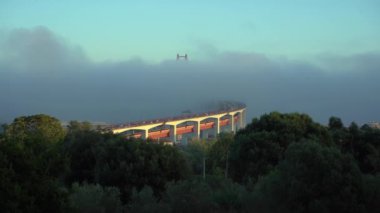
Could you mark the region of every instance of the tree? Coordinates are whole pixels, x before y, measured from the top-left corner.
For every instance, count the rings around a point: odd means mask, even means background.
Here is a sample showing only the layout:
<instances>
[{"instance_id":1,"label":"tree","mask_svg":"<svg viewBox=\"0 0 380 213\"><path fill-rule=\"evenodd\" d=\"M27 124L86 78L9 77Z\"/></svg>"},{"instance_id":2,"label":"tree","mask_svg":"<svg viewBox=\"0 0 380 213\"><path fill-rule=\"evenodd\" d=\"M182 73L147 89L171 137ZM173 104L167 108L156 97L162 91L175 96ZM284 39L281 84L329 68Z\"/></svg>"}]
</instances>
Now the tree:
<instances>
[{"instance_id":1,"label":"tree","mask_svg":"<svg viewBox=\"0 0 380 213\"><path fill-rule=\"evenodd\" d=\"M24 143L19 145L27 145L30 143L41 142L49 144L55 144L62 141L65 136L65 131L62 126L59 120L53 117L47 115L41 114L30 116L24 116L16 118L10 125L6 126L5 133L7 140L15 142Z\"/></svg>"},{"instance_id":2,"label":"tree","mask_svg":"<svg viewBox=\"0 0 380 213\"><path fill-rule=\"evenodd\" d=\"M172 212L190 212L188 213L197 212L217 212L217 204L213 202L212 197L212 191L210 187L203 179L199 178L187 180L176 183L172 183L168 184L167 189L161 202L169 206Z\"/></svg>"},{"instance_id":3,"label":"tree","mask_svg":"<svg viewBox=\"0 0 380 213\"><path fill-rule=\"evenodd\" d=\"M291 144L285 154L285 159L268 175L259 181L255 187L253 207L259 212L361 212L365 211L361 197L363 195L362 188L363 184L360 171L351 156L342 154L339 150L333 147L327 147L311 141L301 143L295 143Z\"/></svg>"},{"instance_id":4,"label":"tree","mask_svg":"<svg viewBox=\"0 0 380 213\"><path fill-rule=\"evenodd\" d=\"M353 138L351 137L349 129L345 128L340 118L332 116L329 120L329 132L335 144L336 145L341 148L342 152L343 151L349 152L352 147L352 143L354 143ZM352 123L354 124L351 124L352 131L354 131L356 123Z\"/></svg>"},{"instance_id":5,"label":"tree","mask_svg":"<svg viewBox=\"0 0 380 213\"><path fill-rule=\"evenodd\" d=\"M243 205L243 200L247 193L243 186L232 182L232 181L221 176L210 176L205 180L200 177L195 177L174 183L168 183L167 189L159 203L160 206L170 210L170 212L239 212Z\"/></svg>"},{"instance_id":6,"label":"tree","mask_svg":"<svg viewBox=\"0 0 380 213\"><path fill-rule=\"evenodd\" d=\"M66 192L59 183L59 179L66 167L66 161L59 151L65 132L57 119L46 115L29 116L16 118L13 123L7 126L5 130L5 137L0 144L1 157L0 169L5 176L1 177L1 182L7 185L3 185L4 190L1 190L2 201L9 204L6 208L2 208L3 211L16 212L60 212L65 210Z\"/></svg>"},{"instance_id":7,"label":"tree","mask_svg":"<svg viewBox=\"0 0 380 213\"><path fill-rule=\"evenodd\" d=\"M74 183L72 187L72 192L69 197L70 212L87 213L113 213L122 212L123 208L120 199L120 192L118 188L114 187L103 187L97 184L95 185L85 183L82 185L77 184L79 183Z\"/></svg>"},{"instance_id":8,"label":"tree","mask_svg":"<svg viewBox=\"0 0 380 213\"><path fill-rule=\"evenodd\" d=\"M2 124L1 126L0 124L0 143L3 139L4 141L4 132L7 126L6 124Z\"/></svg>"},{"instance_id":9,"label":"tree","mask_svg":"<svg viewBox=\"0 0 380 213\"><path fill-rule=\"evenodd\" d=\"M4 152L4 148L0 142L0 204L2 211L7 212L13 212L20 211L19 202L22 196L20 192L21 191L20 186L15 180L16 176L15 172L12 167L12 165L7 158L7 154L5 153Z\"/></svg>"},{"instance_id":10,"label":"tree","mask_svg":"<svg viewBox=\"0 0 380 213\"><path fill-rule=\"evenodd\" d=\"M354 156L357 161L362 172L366 174L371 174L375 175L380 173L380 129L366 128L364 125L360 130L357 137L353 143L352 155Z\"/></svg>"},{"instance_id":11,"label":"tree","mask_svg":"<svg viewBox=\"0 0 380 213\"><path fill-rule=\"evenodd\" d=\"M92 183L96 183L95 176L95 169L97 161L98 156L100 152L104 152L104 145L102 144L107 143L107 138L112 136L103 135L99 132L93 130L85 124L79 123L80 122L71 121L68 127L68 132L64 144L64 148L63 152L69 158L70 162L70 171L66 174L65 179L66 185L71 186L75 182L81 183L83 182Z\"/></svg>"},{"instance_id":12,"label":"tree","mask_svg":"<svg viewBox=\"0 0 380 213\"><path fill-rule=\"evenodd\" d=\"M380 208L380 201L379 203L380 197L380 176L379 174L377 175L364 175L364 184L363 191L364 189L364 194L363 198L367 212L378 212Z\"/></svg>"},{"instance_id":13,"label":"tree","mask_svg":"<svg viewBox=\"0 0 380 213\"><path fill-rule=\"evenodd\" d=\"M258 119L253 119L252 123L248 124L246 128L238 132L235 138L235 142L231 147L231 174L234 180L241 182L251 182L255 183L259 177L265 175L274 168L283 157L285 151L291 142L299 142L305 139L313 139L318 140L321 144L331 145L331 138L327 128L313 121L308 115L296 113L282 114L277 112L273 112L262 116Z\"/></svg>"},{"instance_id":14,"label":"tree","mask_svg":"<svg viewBox=\"0 0 380 213\"><path fill-rule=\"evenodd\" d=\"M258 118L253 119L252 123L248 124L246 128L238 132L238 134L248 134L254 132L267 132L274 133L280 146L286 149L290 143L299 141L302 139L318 139L322 143L327 144L331 144L331 139L329 135L328 130L323 126L313 121L311 117L306 114L294 113L287 113L271 112L271 113L262 115L259 120Z\"/></svg>"},{"instance_id":15,"label":"tree","mask_svg":"<svg viewBox=\"0 0 380 213\"><path fill-rule=\"evenodd\" d=\"M352 122L348 128L344 127L339 118L334 117L330 118L329 131L331 135L336 146L345 153L349 153L353 155L359 166L362 172L366 174L377 174L380 170L380 130L374 129L366 125L360 128L358 126L356 123Z\"/></svg>"},{"instance_id":16,"label":"tree","mask_svg":"<svg viewBox=\"0 0 380 213\"><path fill-rule=\"evenodd\" d=\"M122 203L130 202L133 187L139 191L145 186L150 186L157 197L165 190L165 184L169 181L177 181L182 179L188 175L188 168L185 159L176 147L136 140L131 139L127 140L122 136L105 133L101 133L94 130L84 129L77 126L73 129L74 125L70 125L66 142L66 152L70 159L70 172L65 180L67 184L78 182L98 183L103 186L117 186L120 190Z\"/></svg>"},{"instance_id":17,"label":"tree","mask_svg":"<svg viewBox=\"0 0 380 213\"><path fill-rule=\"evenodd\" d=\"M228 177L229 165L230 147L234 141L234 135L231 133L220 133L218 137L216 142L211 145L209 152L209 161L210 169L213 174L219 174L223 173L224 177Z\"/></svg>"},{"instance_id":18,"label":"tree","mask_svg":"<svg viewBox=\"0 0 380 213\"><path fill-rule=\"evenodd\" d=\"M342 129L344 126L340 118L333 116L329 118L329 125L328 125L330 129Z\"/></svg>"},{"instance_id":19,"label":"tree","mask_svg":"<svg viewBox=\"0 0 380 213\"><path fill-rule=\"evenodd\" d=\"M251 182L255 183L260 177L269 173L278 163L282 157L283 153L283 149L277 141L277 137L275 133L273 133L262 131L264 132L259 132L247 134L248 135L242 134L238 135L235 140L231 147L231 153L230 157L231 167L231 175L233 179L237 181L246 183Z\"/></svg>"},{"instance_id":20,"label":"tree","mask_svg":"<svg viewBox=\"0 0 380 213\"><path fill-rule=\"evenodd\" d=\"M140 191L134 190L132 196L130 204L128 206L128 212L141 213L162 212L170 212L170 206L162 202L159 202L157 198L154 196L153 191L150 187L146 186Z\"/></svg>"},{"instance_id":21,"label":"tree","mask_svg":"<svg viewBox=\"0 0 380 213\"><path fill-rule=\"evenodd\" d=\"M95 169L95 177L97 182L105 186L118 186L122 194L122 200L125 204L130 200L133 188L140 190L145 186L151 187L155 196L160 197L161 193L165 190L165 186L168 181L177 181L183 179L188 173L186 162L183 157L175 147L140 141L125 141L125 139L117 139L103 143L98 156Z\"/></svg>"},{"instance_id":22,"label":"tree","mask_svg":"<svg viewBox=\"0 0 380 213\"><path fill-rule=\"evenodd\" d=\"M188 163L192 169L193 173L197 175L203 175L203 178L205 178L207 165L207 159L209 155L210 148L211 148L214 142L213 141L199 140L193 140L184 147L183 150L187 160L188 160Z\"/></svg>"}]
</instances>

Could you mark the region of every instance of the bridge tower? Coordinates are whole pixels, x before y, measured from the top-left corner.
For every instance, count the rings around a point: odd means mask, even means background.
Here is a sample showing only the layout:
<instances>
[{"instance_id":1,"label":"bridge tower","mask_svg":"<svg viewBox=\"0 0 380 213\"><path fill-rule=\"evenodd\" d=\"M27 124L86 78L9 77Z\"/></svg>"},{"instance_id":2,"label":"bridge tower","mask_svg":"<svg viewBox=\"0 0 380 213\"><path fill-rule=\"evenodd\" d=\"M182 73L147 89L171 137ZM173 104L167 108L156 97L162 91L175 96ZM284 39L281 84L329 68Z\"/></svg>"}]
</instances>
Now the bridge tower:
<instances>
[{"instance_id":1,"label":"bridge tower","mask_svg":"<svg viewBox=\"0 0 380 213\"><path fill-rule=\"evenodd\" d=\"M177 61L181 59L184 59L186 62L188 60L188 56L187 53L184 55L179 55L177 52L177 58L176 56Z\"/></svg>"}]
</instances>

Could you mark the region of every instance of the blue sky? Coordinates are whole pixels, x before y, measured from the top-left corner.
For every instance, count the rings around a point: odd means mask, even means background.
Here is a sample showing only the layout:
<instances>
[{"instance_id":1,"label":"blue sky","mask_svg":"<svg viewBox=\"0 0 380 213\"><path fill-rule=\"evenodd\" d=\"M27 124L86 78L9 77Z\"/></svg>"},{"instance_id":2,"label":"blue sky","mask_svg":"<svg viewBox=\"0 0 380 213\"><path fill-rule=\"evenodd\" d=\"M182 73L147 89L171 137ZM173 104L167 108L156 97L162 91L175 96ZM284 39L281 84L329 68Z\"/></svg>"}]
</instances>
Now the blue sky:
<instances>
[{"instance_id":1,"label":"blue sky","mask_svg":"<svg viewBox=\"0 0 380 213\"><path fill-rule=\"evenodd\" d=\"M80 45L85 51L89 58L95 61L103 61L107 60L120 61L138 57L147 61L158 62L175 57L176 53L188 53L192 59L201 60L206 59L216 52L257 52L268 56L283 57L294 59L307 59L321 54L344 55L380 51L380 0L302 0L230 1L214 0L202 1L198 0L188 1L169 0L153 1L146 0L130 1L56 0L0 0L0 29L7 31L16 28L32 28L36 26L42 26L46 27L70 43Z\"/></svg>"}]
</instances>

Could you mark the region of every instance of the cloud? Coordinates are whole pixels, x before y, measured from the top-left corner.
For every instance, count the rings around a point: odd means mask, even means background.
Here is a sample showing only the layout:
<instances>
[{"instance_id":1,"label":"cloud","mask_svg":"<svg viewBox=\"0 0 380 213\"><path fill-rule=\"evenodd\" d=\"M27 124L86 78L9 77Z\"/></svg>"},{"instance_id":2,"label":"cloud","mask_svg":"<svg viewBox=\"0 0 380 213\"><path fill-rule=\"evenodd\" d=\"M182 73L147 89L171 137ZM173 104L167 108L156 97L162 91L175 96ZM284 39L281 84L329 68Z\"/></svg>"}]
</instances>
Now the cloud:
<instances>
[{"instance_id":1,"label":"cloud","mask_svg":"<svg viewBox=\"0 0 380 213\"><path fill-rule=\"evenodd\" d=\"M71 45L66 41L64 39L57 36L55 34L45 27L36 27L32 29L15 29L8 32L3 32L3 37L0 41L0 50L3 54L0 55L0 62L4 67L8 67L11 69L19 71L36 72L55 72L75 68L79 68L88 63L88 61L84 53L80 47Z\"/></svg>"},{"instance_id":2,"label":"cloud","mask_svg":"<svg viewBox=\"0 0 380 213\"><path fill-rule=\"evenodd\" d=\"M0 116L0 120L9 121L17 116L28 114L43 113L50 114L64 120L79 120L102 121L113 123L175 115L187 109L198 111L204 110L210 103L220 100L235 100L245 102L248 106L248 117L250 118L275 110L283 112L306 112L318 121L325 124L331 115L339 116L346 122L355 121L362 123L373 120L380 120L379 108L380 104L380 83L379 67L380 55L375 53L367 53L343 57L343 56L322 55L318 57L319 65L303 61L295 61L284 58L274 59L260 53L222 52L212 47L208 47L212 56L208 60L198 61L183 61L167 60L157 64L151 64L139 59L115 62L92 63L80 48L69 43L45 28L19 29L9 34L2 47L13 48L13 52L2 56L1 66L7 67L7 71L0 72ZM55 73L50 76L45 73Z\"/></svg>"},{"instance_id":3,"label":"cloud","mask_svg":"<svg viewBox=\"0 0 380 213\"><path fill-rule=\"evenodd\" d=\"M365 53L354 54L347 56L342 56L327 54L323 54L318 56L319 62L328 69L332 69L332 70L340 72L359 72L364 73L362 72L380 73L380 54L376 52L369 52Z\"/></svg>"}]
</instances>

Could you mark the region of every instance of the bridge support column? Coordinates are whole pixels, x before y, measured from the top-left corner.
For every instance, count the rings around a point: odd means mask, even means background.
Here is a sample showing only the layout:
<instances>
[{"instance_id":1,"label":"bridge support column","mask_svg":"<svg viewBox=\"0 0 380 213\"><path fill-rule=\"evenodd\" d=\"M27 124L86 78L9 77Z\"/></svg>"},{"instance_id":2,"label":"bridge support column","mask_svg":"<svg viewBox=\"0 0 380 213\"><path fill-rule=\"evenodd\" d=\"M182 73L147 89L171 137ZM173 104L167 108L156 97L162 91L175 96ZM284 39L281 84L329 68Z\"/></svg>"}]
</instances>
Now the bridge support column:
<instances>
[{"instance_id":1,"label":"bridge support column","mask_svg":"<svg viewBox=\"0 0 380 213\"><path fill-rule=\"evenodd\" d=\"M234 134L236 132L235 127L235 121L233 113L231 116L231 130Z\"/></svg>"},{"instance_id":2,"label":"bridge support column","mask_svg":"<svg viewBox=\"0 0 380 213\"><path fill-rule=\"evenodd\" d=\"M216 138L220 133L220 117L219 117L217 118L216 119Z\"/></svg>"},{"instance_id":3,"label":"bridge support column","mask_svg":"<svg viewBox=\"0 0 380 213\"><path fill-rule=\"evenodd\" d=\"M196 138L199 140L201 138L200 135L200 121L197 121L196 126L196 131L195 129L196 134Z\"/></svg>"},{"instance_id":4,"label":"bridge support column","mask_svg":"<svg viewBox=\"0 0 380 213\"><path fill-rule=\"evenodd\" d=\"M144 133L142 137L144 140L147 140L149 136L149 133L147 128L146 130L145 128Z\"/></svg>"},{"instance_id":5,"label":"bridge support column","mask_svg":"<svg viewBox=\"0 0 380 213\"><path fill-rule=\"evenodd\" d=\"M217 138L218 134L219 136L220 130L220 121L219 117L215 117L217 118L212 118L213 122L214 120L214 125L213 130L214 130L213 134L214 138Z\"/></svg>"},{"instance_id":6,"label":"bridge support column","mask_svg":"<svg viewBox=\"0 0 380 213\"><path fill-rule=\"evenodd\" d=\"M242 128L245 128L246 124L246 112L245 108L242 112Z\"/></svg>"},{"instance_id":7,"label":"bridge support column","mask_svg":"<svg viewBox=\"0 0 380 213\"><path fill-rule=\"evenodd\" d=\"M239 129L242 129L243 127L243 112L242 110L239 114Z\"/></svg>"},{"instance_id":8,"label":"bridge support column","mask_svg":"<svg viewBox=\"0 0 380 213\"><path fill-rule=\"evenodd\" d=\"M177 125L173 125L170 129L170 136L173 143L176 143L177 141L177 136L176 131L177 133L176 126Z\"/></svg>"}]
</instances>

